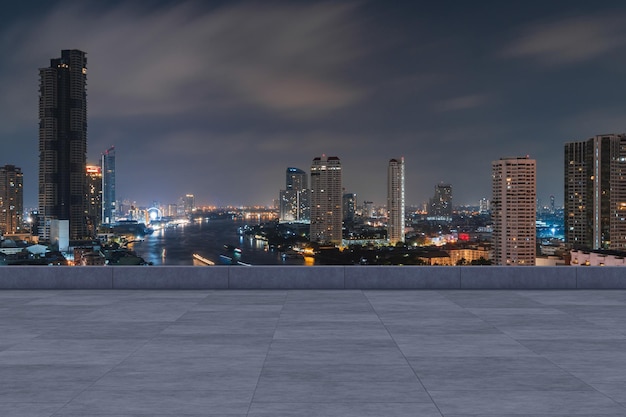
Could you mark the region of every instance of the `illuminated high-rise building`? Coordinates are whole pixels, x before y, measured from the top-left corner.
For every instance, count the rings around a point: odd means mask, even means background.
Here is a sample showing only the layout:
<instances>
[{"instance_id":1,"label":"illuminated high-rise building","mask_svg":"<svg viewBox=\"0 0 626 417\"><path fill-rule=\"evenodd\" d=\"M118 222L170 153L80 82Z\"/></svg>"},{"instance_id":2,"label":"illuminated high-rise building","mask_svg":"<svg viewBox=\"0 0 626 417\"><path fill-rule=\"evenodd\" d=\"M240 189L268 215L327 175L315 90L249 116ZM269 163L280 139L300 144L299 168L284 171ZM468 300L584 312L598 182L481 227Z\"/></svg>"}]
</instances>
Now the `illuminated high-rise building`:
<instances>
[{"instance_id":1,"label":"illuminated high-rise building","mask_svg":"<svg viewBox=\"0 0 626 417\"><path fill-rule=\"evenodd\" d=\"M308 188L307 173L299 168L289 167L286 170L286 188L279 193L279 218L281 222L307 222L310 218L310 191Z\"/></svg>"},{"instance_id":2,"label":"illuminated high-rise building","mask_svg":"<svg viewBox=\"0 0 626 417\"><path fill-rule=\"evenodd\" d=\"M116 221L117 217L116 188L115 148L113 145L103 153L101 157L102 187L102 206L101 221L106 224L110 224Z\"/></svg>"},{"instance_id":3,"label":"illuminated high-rise building","mask_svg":"<svg viewBox=\"0 0 626 417\"><path fill-rule=\"evenodd\" d=\"M190 214L194 211L195 207L195 196L192 194L186 194L184 198L183 199L183 206L185 214Z\"/></svg>"},{"instance_id":4,"label":"illuminated high-rise building","mask_svg":"<svg viewBox=\"0 0 626 417\"><path fill-rule=\"evenodd\" d=\"M362 215L367 218L371 218L375 216L374 203L371 201L363 201L363 213Z\"/></svg>"},{"instance_id":5,"label":"illuminated high-rise building","mask_svg":"<svg viewBox=\"0 0 626 417\"><path fill-rule=\"evenodd\" d=\"M307 173L301 169L293 167L288 167L286 170L286 190L304 190L308 188Z\"/></svg>"},{"instance_id":6,"label":"illuminated high-rise building","mask_svg":"<svg viewBox=\"0 0 626 417\"><path fill-rule=\"evenodd\" d=\"M435 187L435 191L434 196L430 202L429 215L436 218L442 218L450 219L452 215L452 186L449 184L437 184Z\"/></svg>"},{"instance_id":7,"label":"illuminated high-rise building","mask_svg":"<svg viewBox=\"0 0 626 417\"><path fill-rule=\"evenodd\" d=\"M479 201L479 213L481 214L485 214L489 212L490 210L490 200L486 198L481 198Z\"/></svg>"},{"instance_id":8,"label":"illuminated high-rise building","mask_svg":"<svg viewBox=\"0 0 626 417\"><path fill-rule=\"evenodd\" d=\"M69 220L69 239L80 239L87 236L87 200L85 196L86 186L87 114L86 89L86 54L79 50L62 50L60 58L51 59L50 66L40 69L39 108L39 211L41 217L39 236L42 241L50 241L50 227L53 220Z\"/></svg>"},{"instance_id":9,"label":"illuminated high-rise building","mask_svg":"<svg viewBox=\"0 0 626 417\"><path fill-rule=\"evenodd\" d=\"M342 238L342 171L340 159L337 157L327 157L324 155L321 157L317 157L313 159L311 167L311 213L310 240L314 242L338 244L341 244Z\"/></svg>"},{"instance_id":10,"label":"illuminated high-rise building","mask_svg":"<svg viewBox=\"0 0 626 417\"><path fill-rule=\"evenodd\" d=\"M405 238L405 179L404 158L398 159L390 159L388 167L387 202L388 222L388 240L390 244L394 245L399 242L404 242Z\"/></svg>"},{"instance_id":11,"label":"illuminated high-rise building","mask_svg":"<svg viewBox=\"0 0 626 417\"><path fill-rule=\"evenodd\" d=\"M536 250L536 161L526 157L505 158L492 162L492 190L491 209L493 225L493 255L494 264L501 265L529 266L535 264Z\"/></svg>"},{"instance_id":12,"label":"illuminated high-rise building","mask_svg":"<svg viewBox=\"0 0 626 417\"><path fill-rule=\"evenodd\" d=\"M595 136L585 141L565 143L564 197L565 217L565 242L572 247L579 249L595 249L626 250L626 134L610 134Z\"/></svg>"},{"instance_id":13,"label":"illuminated high-rise building","mask_svg":"<svg viewBox=\"0 0 626 417\"><path fill-rule=\"evenodd\" d=\"M0 166L0 234L12 234L24 232L22 227L23 223L23 174L20 168L13 165Z\"/></svg>"},{"instance_id":14,"label":"illuminated high-rise building","mask_svg":"<svg viewBox=\"0 0 626 417\"><path fill-rule=\"evenodd\" d=\"M356 213L357 199L357 193L344 193L342 199L342 208L343 212L342 217L344 223L353 223L355 218Z\"/></svg>"},{"instance_id":15,"label":"illuminated high-rise building","mask_svg":"<svg viewBox=\"0 0 626 417\"><path fill-rule=\"evenodd\" d=\"M103 187L103 178L101 167L97 165L86 165L87 189L87 200L88 204L87 213L87 227L89 236L96 236L98 227L102 222L102 217L103 211L102 207Z\"/></svg>"},{"instance_id":16,"label":"illuminated high-rise building","mask_svg":"<svg viewBox=\"0 0 626 417\"><path fill-rule=\"evenodd\" d=\"M169 204L167 205L166 216L174 218L177 217L178 213L178 205L174 204Z\"/></svg>"}]
</instances>

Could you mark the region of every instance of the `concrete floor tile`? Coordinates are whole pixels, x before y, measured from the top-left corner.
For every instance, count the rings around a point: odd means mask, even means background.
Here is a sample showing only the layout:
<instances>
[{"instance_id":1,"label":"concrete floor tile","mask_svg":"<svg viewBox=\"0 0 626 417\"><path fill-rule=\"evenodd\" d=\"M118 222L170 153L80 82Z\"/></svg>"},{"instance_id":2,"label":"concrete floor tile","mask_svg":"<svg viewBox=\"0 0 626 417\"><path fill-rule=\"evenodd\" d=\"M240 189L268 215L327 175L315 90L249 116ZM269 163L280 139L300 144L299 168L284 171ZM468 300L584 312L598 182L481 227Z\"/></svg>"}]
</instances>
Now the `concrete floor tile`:
<instances>
[{"instance_id":1,"label":"concrete floor tile","mask_svg":"<svg viewBox=\"0 0 626 417\"><path fill-rule=\"evenodd\" d=\"M587 338L585 339L573 339L543 340L521 339L518 341L526 347L536 353L549 358L553 360L558 359L583 359L591 356L608 354L615 358L621 357L626 361L626 340L620 339L612 339Z\"/></svg>"},{"instance_id":2,"label":"concrete floor tile","mask_svg":"<svg viewBox=\"0 0 626 417\"><path fill-rule=\"evenodd\" d=\"M389 340L299 340L293 340L287 341L277 340L272 343L266 362L272 364L284 362L289 363L322 364L364 364L401 365L406 364L406 360L393 341Z\"/></svg>"},{"instance_id":3,"label":"concrete floor tile","mask_svg":"<svg viewBox=\"0 0 626 417\"><path fill-rule=\"evenodd\" d=\"M621 414L626 415L626 408L596 391L490 391L486 390L454 391L441 391L429 390L430 394L444 416L455 414L478 415L478 416L493 415L522 414L534 415L543 414L564 414L568 415L589 414L593 415L612 414Z\"/></svg>"},{"instance_id":4,"label":"concrete floor tile","mask_svg":"<svg viewBox=\"0 0 626 417\"><path fill-rule=\"evenodd\" d=\"M266 364L263 369L261 375L266 381L277 380L285 382L288 381L298 382L305 381L342 381L346 382L359 381L365 381L394 382L411 384L415 383L417 379L411 367L407 365L352 364L322 365L292 364L288 365L284 364Z\"/></svg>"},{"instance_id":5,"label":"concrete floor tile","mask_svg":"<svg viewBox=\"0 0 626 417\"><path fill-rule=\"evenodd\" d=\"M254 402L319 402L364 403L371 402L375 403L384 402L431 402L430 397L421 385L416 380L412 383L402 382L390 382L365 380L349 381L311 381L305 380L295 381L291 379L287 380L268 379L262 377L259 382L254 395Z\"/></svg>"},{"instance_id":6,"label":"concrete floor tile","mask_svg":"<svg viewBox=\"0 0 626 417\"><path fill-rule=\"evenodd\" d=\"M123 368L119 368L106 374L92 385L92 389L103 390L166 390L179 391L183 390L206 391L242 391L253 392L257 384L260 373L259 369L254 370L239 369L235 368L218 372L195 372L191 371L171 372L143 372L129 371Z\"/></svg>"},{"instance_id":7,"label":"concrete floor tile","mask_svg":"<svg viewBox=\"0 0 626 417\"><path fill-rule=\"evenodd\" d=\"M153 321L143 322L139 321L133 322L125 322L122 326L120 323L107 321L94 323L95 322L83 322L79 321L66 326L59 326L48 330L38 335L38 339L63 339L68 340L89 339L93 340L110 339L141 340L147 340L152 338L164 331L172 323Z\"/></svg>"},{"instance_id":8,"label":"concrete floor tile","mask_svg":"<svg viewBox=\"0 0 626 417\"><path fill-rule=\"evenodd\" d=\"M44 390L47 387L52 387L58 389L77 389L88 386L100 378L112 369L112 366L86 364L88 365L69 365L65 364L43 365L23 364L25 365L0 365L0 374L2 378L0 381L0 386L5 385L29 384L35 388L39 387Z\"/></svg>"},{"instance_id":9,"label":"concrete floor tile","mask_svg":"<svg viewBox=\"0 0 626 417\"><path fill-rule=\"evenodd\" d=\"M624 417L623 413L616 414L614 413L607 414L607 413L598 414L594 413L582 413L572 414L564 413L534 414L520 414L516 413L510 414L481 414L480 417L572 417L573 415L577 417ZM476 417L476 414L446 414L445 417Z\"/></svg>"},{"instance_id":10,"label":"concrete floor tile","mask_svg":"<svg viewBox=\"0 0 626 417\"><path fill-rule=\"evenodd\" d=\"M40 351L6 350L0 352L0 367L3 365L117 365L129 356L128 352L121 351L98 352L88 352L84 351L76 352L69 352L52 350Z\"/></svg>"},{"instance_id":11,"label":"concrete floor tile","mask_svg":"<svg viewBox=\"0 0 626 417\"><path fill-rule=\"evenodd\" d=\"M35 386L37 384L23 383L7 386L0 386L0 403L4 404L15 403L43 403L68 402L81 392L83 387L79 387L72 390L64 389L60 389L53 386Z\"/></svg>"},{"instance_id":12,"label":"concrete floor tile","mask_svg":"<svg viewBox=\"0 0 626 417\"><path fill-rule=\"evenodd\" d=\"M500 357L474 358L463 358L453 357L433 358L409 359L411 366L427 390L447 391L462 390L477 390L534 391L538 390L577 391L589 391L594 390L588 384L561 369L546 359L538 357L534 358L522 357L518 358Z\"/></svg>"},{"instance_id":13,"label":"concrete floor tile","mask_svg":"<svg viewBox=\"0 0 626 417\"><path fill-rule=\"evenodd\" d=\"M350 323L360 323L364 322L375 323L380 323L380 319L374 312L366 313L351 313L337 314L328 312L304 313L293 312L287 313L283 312L280 317L280 324L296 323L323 322Z\"/></svg>"},{"instance_id":14,"label":"concrete floor tile","mask_svg":"<svg viewBox=\"0 0 626 417\"><path fill-rule=\"evenodd\" d=\"M48 417L245 416L438 416L587 416L625 416L626 368L626 291L229 291L84 291L0 291L0 350L0 416ZM43 403L21 402L36 399Z\"/></svg>"},{"instance_id":15,"label":"concrete floor tile","mask_svg":"<svg viewBox=\"0 0 626 417\"><path fill-rule=\"evenodd\" d=\"M277 329L274 335L275 340L362 340L390 340L391 338L388 331L382 325L377 329L367 330L356 328L351 328L351 326L345 326L348 328L326 329L312 329L308 328L288 329L283 329L281 325Z\"/></svg>"},{"instance_id":16,"label":"concrete floor tile","mask_svg":"<svg viewBox=\"0 0 626 417\"><path fill-rule=\"evenodd\" d=\"M538 356L533 351L508 336L501 334L487 334L483 335L467 334L453 334L449 335L394 335L394 339L403 353L407 357L471 357L476 356L481 357L504 356L508 357L531 356Z\"/></svg>"},{"instance_id":17,"label":"concrete floor tile","mask_svg":"<svg viewBox=\"0 0 626 417\"><path fill-rule=\"evenodd\" d=\"M621 403L626 407L626 381L620 381L622 382L602 383L591 383L592 387L615 401Z\"/></svg>"},{"instance_id":18,"label":"concrete floor tile","mask_svg":"<svg viewBox=\"0 0 626 417\"><path fill-rule=\"evenodd\" d=\"M441 417L441 413L437 409L433 403L388 403L384 402L378 403L351 403L347 404L341 403L315 403L309 402L297 403L293 402L285 403L283 402L279 403L253 402L247 417L379 417L383 416L388 417Z\"/></svg>"},{"instance_id":19,"label":"concrete floor tile","mask_svg":"<svg viewBox=\"0 0 626 417\"><path fill-rule=\"evenodd\" d=\"M210 413L217 414L245 414L249 408L251 397L251 391L197 391L185 390L181 391L163 390L104 390L88 389L76 397L67 405L56 413L61 414L107 414L180 415L194 414L205 415Z\"/></svg>"},{"instance_id":20,"label":"concrete floor tile","mask_svg":"<svg viewBox=\"0 0 626 417\"><path fill-rule=\"evenodd\" d=\"M252 314L261 313L265 314L270 313L280 313L283 308L283 303L261 304L240 304L234 303L230 304L205 302L201 302L194 305L189 311L197 311L221 313L234 314Z\"/></svg>"},{"instance_id":21,"label":"concrete floor tile","mask_svg":"<svg viewBox=\"0 0 626 417\"><path fill-rule=\"evenodd\" d=\"M216 335L235 335L272 336L276 328L276 323L263 320L258 320L251 323L248 321L242 322L238 320L236 321L222 321L218 323L207 323L200 321L178 321L170 325L162 331L161 335L196 336L205 335L219 337Z\"/></svg>"},{"instance_id":22,"label":"concrete floor tile","mask_svg":"<svg viewBox=\"0 0 626 417\"><path fill-rule=\"evenodd\" d=\"M91 312L81 315L77 320L89 322L97 321L100 322L156 322L174 322L187 312L188 308L182 305L167 306L154 302L145 303L137 302L130 302L128 303L118 303L108 306L98 308Z\"/></svg>"},{"instance_id":23,"label":"concrete floor tile","mask_svg":"<svg viewBox=\"0 0 626 417\"><path fill-rule=\"evenodd\" d=\"M449 320L445 318L428 318L416 319L409 323L405 322L398 324L383 319L386 328L394 338L397 335L450 335L454 334L458 335L465 334L500 334L502 332L490 324L476 317L464 317L453 320Z\"/></svg>"},{"instance_id":24,"label":"concrete floor tile","mask_svg":"<svg viewBox=\"0 0 626 417\"><path fill-rule=\"evenodd\" d=\"M442 293L444 297L464 308L470 308L477 307L484 308L488 307L509 308L539 308L545 306L540 303L528 297L521 293L514 291L501 291L496 298L490 290L460 291L453 290L448 292Z\"/></svg>"},{"instance_id":25,"label":"concrete floor tile","mask_svg":"<svg viewBox=\"0 0 626 417\"><path fill-rule=\"evenodd\" d=\"M45 403L34 403L30 402L22 403L4 403L0 402L0 415L3 417L50 417L65 404L61 402L50 401Z\"/></svg>"},{"instance_id":26,"label":"concrete floor tile","mask_svg":"<svg viewBox=\"0 0 626 417\"><path fill-rule=\"evenodd\" d=\"M59 414L55 414L50 417L180 417L181 415L175 412L171 413L162 413L154 414L156 413L144 414L96 414L86 413L69 414L63 413ZM224 414L221 413L217 414L211 413L211 410L207 410L205 413L199 414L185 414L184 417L246 417L246 414L230 414L232 413Z\"/></svg>"}]
</instances>

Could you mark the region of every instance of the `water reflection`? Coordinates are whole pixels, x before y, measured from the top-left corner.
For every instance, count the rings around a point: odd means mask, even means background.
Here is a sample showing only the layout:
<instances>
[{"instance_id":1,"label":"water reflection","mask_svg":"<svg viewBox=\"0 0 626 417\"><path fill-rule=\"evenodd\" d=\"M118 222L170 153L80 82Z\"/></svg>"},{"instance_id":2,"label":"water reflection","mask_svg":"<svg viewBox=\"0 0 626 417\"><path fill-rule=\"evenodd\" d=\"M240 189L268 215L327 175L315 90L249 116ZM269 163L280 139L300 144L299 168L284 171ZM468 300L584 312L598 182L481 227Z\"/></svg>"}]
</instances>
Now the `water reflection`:
<instances>
[{"instance_id":1,"label":"water reflection","mask_svg":"<svg viewBox=\"0 0 626 417\"><path fill-rule=\"evenodd\" d=\"M225 255L232 258L234 253L232 248L241 248L240 258L242 262L254 265L310 265L313 259L306 261L301 258L283 258L279 252L269 249L267 242L239 235L236 230L246 222L238 220L222 219L224 220L207 220L190 224L184 227L164 228L156 231L151 235L146 236L143 241L135 242L132 247L138 255L154 265L203 265L192 258L194 252L220 265L220 255ZM225 249L225 245L230 247Z\"/></svg>"}]
</instances>

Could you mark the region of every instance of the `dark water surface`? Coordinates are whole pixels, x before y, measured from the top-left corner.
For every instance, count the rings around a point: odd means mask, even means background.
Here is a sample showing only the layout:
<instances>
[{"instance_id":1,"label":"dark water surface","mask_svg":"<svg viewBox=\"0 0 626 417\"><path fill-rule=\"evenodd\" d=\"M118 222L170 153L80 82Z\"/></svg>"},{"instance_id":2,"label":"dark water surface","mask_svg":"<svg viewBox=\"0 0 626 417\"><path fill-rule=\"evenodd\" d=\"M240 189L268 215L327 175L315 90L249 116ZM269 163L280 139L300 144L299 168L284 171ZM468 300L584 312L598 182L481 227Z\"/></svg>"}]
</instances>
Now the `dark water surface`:
<instances>
[{"instance_id":1,"label":"dark water surface","mask_svg":"<svg viewBox=\"0 0 626 417\"><path fill-rule=\"evenodd\" d=\"M240 261L254 265L304 265L304 260L299 258L283 260L280 253L276 251L270 251L265 241L253 239L248 236L240 236L237 231L239 227L247 223L241 220L219 219L221 220L205 220L201 223L194 223L159 230L150 235L145 236L144 240L133 244L132 249L141 257L155 265L199 265L192 259L192 254L196 253L220 265L220 255L233 256L232 251L225 249L223 245L230 245L242 249Z\"/></svg>"}]
</instances>

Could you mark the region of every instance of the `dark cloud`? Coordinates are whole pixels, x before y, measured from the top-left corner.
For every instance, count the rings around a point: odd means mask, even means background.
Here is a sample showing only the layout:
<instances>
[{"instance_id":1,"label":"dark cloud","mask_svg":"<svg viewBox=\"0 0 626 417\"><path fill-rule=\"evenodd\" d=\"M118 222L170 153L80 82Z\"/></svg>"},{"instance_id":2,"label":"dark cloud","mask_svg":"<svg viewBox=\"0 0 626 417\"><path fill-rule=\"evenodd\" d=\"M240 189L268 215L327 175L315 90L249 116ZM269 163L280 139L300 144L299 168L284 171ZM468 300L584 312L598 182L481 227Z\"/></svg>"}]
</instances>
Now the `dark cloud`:
<instances>
[{"instance_id":1,"label":"dark cloud","mask_svg":"<svg viewBox=\"0 0 626 417\"><path fill-rule=\"evenodd\" d=\"M503 51L503 55L513 57L529 57L535 59L540 63L549 66L573 64L598 58L617 49L623 49L626 45L626 14L601 13L596 15L575 16L536 24L530 24L522 30L520 35Z\"/></svg>"},{"instance_id":2,"label":"dark cloud","mask_svg":"<svg viewBox=\"0 0 626 417\"><path fill-rule=\"evenodd\" d=\"M406 157L407 201L415 205L431 197L436 182L451 182L457 203L471 203L490 195L490 162L498 157L528 154L538 160L539 195L562 194L562 143L609 131L621 131L623 68L608 62L620 62L626 40L623 6L613 4L611 10L586 2L526 2L504 7L499 2L453 7L444 2L329 2L321 1L217 2L146 0L134 2L46 2L34 11L21 6L0 31L0 142L0 163L20 164L25 171L27 202L36 202L37 176L37 69L45 66L64 49L78 48L88 52L89 159L93 161L111 145L117 146L118 195L147 204L155 200L168 203L191 191L200 202L216 204L271 203L284 183L284 168L293 165L308 170L313 157L324 154L342 158L345 190L358 193L360 200L386 201L386 164L391 157ZM593 65L594 58L605 64Z\"/></svg>"}]
</instances>

